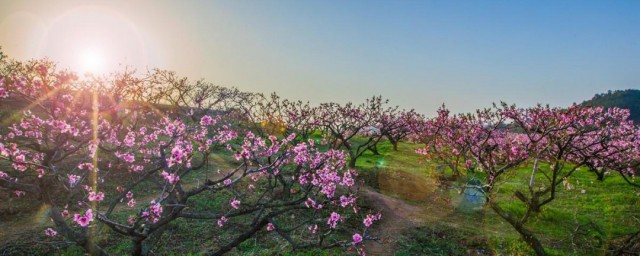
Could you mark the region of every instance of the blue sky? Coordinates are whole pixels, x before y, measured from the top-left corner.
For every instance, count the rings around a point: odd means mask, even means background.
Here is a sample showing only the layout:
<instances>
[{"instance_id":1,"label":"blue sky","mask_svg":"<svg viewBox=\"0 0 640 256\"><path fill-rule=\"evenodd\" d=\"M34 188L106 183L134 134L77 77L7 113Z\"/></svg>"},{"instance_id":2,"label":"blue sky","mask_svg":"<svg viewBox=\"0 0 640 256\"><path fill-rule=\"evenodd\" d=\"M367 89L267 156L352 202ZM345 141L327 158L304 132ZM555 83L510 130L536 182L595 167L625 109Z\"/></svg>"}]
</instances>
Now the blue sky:
<instances>
[{"instance_id":1,"label":"blue sky","mask_svg":"<svg viewBox=\"0 0 640 256\"><path fill-rule=\"evenodd\" d=\"M30 13L37 17L42 30L52 30L67 10L89 6L87 10L108 13L127 23L139 38L133 43L144 49L145 55L139 58L114 53L109 55L115 62L137 66L167 68L194 79L202 78L220 85L235 86L248 91L277 92L287 98L309 100L315 103L330 101L360 101L379 93L404 108L414 108L428 115L434 114L437 107L444 103L456 112L465 112L489 106L492 102L505 101L523 106L539 103L566 106L610 89L640 88L640 2L636 1L161 1L132 3L113 1L61 1L45 6L36 2L8 3L0 14L6 26L0 26L0 44L10 56L17 58L48 56L63 63L69 62L57 47L40 47L35 55L19 47L17 42L26 37L13 38L5 18L16 12ZM48 33L39 45L58 45L46 42L59 39ZM71 26L54 29L74 31ZM98 15L90 15L79 19L91 19ZM126 60L141 60L132 64Z\"/></svg>"}]
</instances>

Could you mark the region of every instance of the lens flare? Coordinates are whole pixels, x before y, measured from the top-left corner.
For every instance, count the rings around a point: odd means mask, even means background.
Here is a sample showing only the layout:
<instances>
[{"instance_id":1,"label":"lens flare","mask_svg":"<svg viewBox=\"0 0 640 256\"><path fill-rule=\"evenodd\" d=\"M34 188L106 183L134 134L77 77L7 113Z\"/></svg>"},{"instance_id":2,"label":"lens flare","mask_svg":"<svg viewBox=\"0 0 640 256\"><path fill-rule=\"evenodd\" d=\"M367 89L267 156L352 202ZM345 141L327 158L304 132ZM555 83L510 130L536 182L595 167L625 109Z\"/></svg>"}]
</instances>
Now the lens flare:
<instances>
[{"instance_id":1,"label":"lens flare","mask_svg":"<svg viewBox=\"0 0 640 256\"><path fill-rule=\"evenodd\" d=\"M79 66L82 73L88 73L97 74L101 73L105 71L105 57L99 49L94 49L90 48L81 52L78 57Z\"/></svg>"}]
</instances>

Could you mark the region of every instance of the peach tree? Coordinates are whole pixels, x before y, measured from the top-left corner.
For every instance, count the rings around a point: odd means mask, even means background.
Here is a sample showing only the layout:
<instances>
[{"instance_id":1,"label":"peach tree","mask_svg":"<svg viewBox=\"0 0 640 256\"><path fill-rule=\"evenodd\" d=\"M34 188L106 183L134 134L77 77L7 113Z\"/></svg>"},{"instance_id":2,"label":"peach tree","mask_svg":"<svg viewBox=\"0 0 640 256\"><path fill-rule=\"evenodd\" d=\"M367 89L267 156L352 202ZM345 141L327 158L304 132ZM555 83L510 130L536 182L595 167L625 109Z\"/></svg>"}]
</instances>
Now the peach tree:
<instances>
[{"instance_id":1,"label":"peach tree","mask_svg":"<svg viewBox=\"0 0 640 256\"><path fill-rule=\"evenodd\" d=\"M239 132L216 116L183 108L180 102L187 98L154 99L155 103L144 102L138 93L148 93L145 83L135 83L137 90L130 90L131 76L113 76L112 80L97 77L80 79L72 72L58 71L53 63L45 61L18 62L2 59L0 71L0 104L15 107L14 114L4 119L0 132L0 191L25 200L36 200L49 207L50 226L43 231L48 235L74 243L93 255L108 255L109 248L102 247L95 237L96 227L107 227L119 235L131 239L131 254L142 255L154 252L152 240L160 236L179 219L209 220L210 228L225 231L231 235L218 241L214 247L207 249L206 254L221 255L261 232L271 232L288 242L292 249L344 247L363 254L362 241L371 238L367 229L381 215L360 210L356 200L359 184L356 171L346 168L347 156L339 150L318 151L313 141L294 142L295 133L283 138L257 136L250 132ZM202 208L193 203L196 197L226 201L216 207ZM217 168L216 156L230 156L235 167ZM350 218L361 224L357 227L347 227L341 224ZM161 108L163 102L171 103L173 109L187 110L168 112ZM188 106L197 110L203 100ZM193 176L206 177L195 182ZM158 97L171 97L159 93Z\"/></svg>"}]
</instances>

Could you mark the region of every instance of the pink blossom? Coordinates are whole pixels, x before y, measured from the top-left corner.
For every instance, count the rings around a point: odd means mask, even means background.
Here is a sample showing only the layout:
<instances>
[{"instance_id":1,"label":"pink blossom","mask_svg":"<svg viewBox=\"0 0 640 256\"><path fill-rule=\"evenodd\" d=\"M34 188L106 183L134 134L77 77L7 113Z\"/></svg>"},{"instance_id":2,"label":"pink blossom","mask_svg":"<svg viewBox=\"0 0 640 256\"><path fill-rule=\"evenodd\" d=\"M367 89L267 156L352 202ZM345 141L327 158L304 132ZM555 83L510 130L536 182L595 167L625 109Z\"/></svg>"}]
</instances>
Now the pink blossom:
<instances>
[{"instance_id":1,"label":"pink blossom","mask_svg":"<svg viewBox=\"0 0 640 256\"><path fill-rule=\"evenodd\" d=\"M64 216L66 218L70 216L70 215L67 208L68 208L68 205L65 205L64 210L62 212L62 216Z\"/></svg>"},{"instance_id":2,"label":"pink blossom","mask_svg":"<svg viewBox=\"0 0 640 256\"><path fill-rule=\"evenodd\" d=\"M62 99L67 101L68 102L72 102L72 101L74 97L72 95L66 94L64 95L62 95Z\"/></svg>"},{"instance_id":3,"label":"pink blossom","mask_svg":"<svg viewBox=\"0 0 640 256\"><path fill-rule=\"evenodd\" d=\"M357 244L361 242L362 242L363 238L360 234L357 233L352 236L353 241L353 245Z\"/></svg>"},{"instance_id":4,"label":"pink blossom","mask_svg":"<svg viewBox=\"0 0 640 256\"><path fill-rule=\"evenodd\" d=\"M84 215L78 214L74 214L74 218L73 219L76 223L82 227L85 227L89 225L89 223L93 221L93 217L92 210L90 209L88 209L85 213Z\"/></svg>"},{"instance_id":5,"label":"pink blossom","mask_svg":"<svg viewBox=\"0 0 640 256\"><path fill-rule=\"evenodd\" d=\"M340 203L341 207L345 208L345 207L349 206L354 205L356 201L356 197L352 195L348 196L350 197L342 196L340 198Z\"/></svg>"},{"instance_id":6,"label":"pink blossom","mask_svg":"<svg viewBox=\"0 0 640 256\"><path fill-rule=\"evenodd\" d=\"M58 233L54 230L50 228L47 228L45 231L45 235L49 236L50 237L55 237L57 234Z\"/></svg>"},{"instance_id":7,"label":"pink blossom","mask_svg":"<svg viewBox=\"0 0 640 256\"><path fill-rule=\"evenodd\" d=\"M166 180L171 184L175 185L180 179L181 178L177 175L173 173L170 174L164 171L163 171L161 175L162 175L165 180Z\"/></svg>"},{"instance_id":8,"label":"pink blossom","mask_svg":"<svg viewBox=\"0 0 640 256\"><path fill-rule=\"evenodd\" d=\"M272 223L268 223L267 226L267 231L273 231L275 228L273 224Z\"/></svg>"},{"instance_id":9,"label":"pink blossom","mask_svg":"<svg viewBox=\"0 0 640 256\"><path fill-rule=\"evenodd\" d=\"M381 218L381 214L380 213L376 215L369 214L368 213L366 217L363 221L363 223L366 227L370 227L374 221L376 221L380 219Z\"/></svg>"},{"instance_id":10,"label":"pink blossom","mask_svg":"<svg viewBox=\"0 0 640 256\"><path fill-rule=\"evenodd\" d=\"M310 226L308 227L309 231L311 231L312 234L315 234L318 230L318 226L316 225L312 225L314 226Z\"/></svg>"},{"instance_id":11,"label":"pink blossom","mask_svg":"<svg viewBox=\"0 0 640 256\"><path fill-rule=\"evenodd\" d=\"M18 163L25 163L25 155L21 154L19 156L18 154L15 158L15 161Z\"/></svg>"},{"instance_id":12,"label":"pink blossom","mask_svg":"<svg viewBox=\"0 0 640 256\"><path fill-rule=\"evenodd\" d=\"M68 175L69 183L70 186L73 187L75 186L77 182L80 178L80 176L74 175Z\"/></svg>"},{"instance_id":13,"label":"pink blossom","mask_svg":"<svg viewBox=\"0 0 640 256\"><path fill-rule=\"evenodd\" d=\"M216 120L207 115L206 115L201 118L200 123L203 126L209 126L214 125L216 124Z\"/></svg>"},{"instance_id":14,"label":"pink blossom","mask_svg":"<svg viewBox=\"0 0 640 256\"><path fill-rule=\"evenodd\" d=\"M38 178L42 178L45 174L45 173L44 169L40 168L35 171L38 173ZM0 178L2 178L2 176L0 173Z\"/></svg>"},{"instance_id":15,"label":"pink blossom","mask_svg":"<svg viewBox=\"0 0 640 256\"><path fill-rule=\"evenodd\" d=\"M102 192L97 192L99 193L93 192L89 192L88 199L89 201L93 201L100 202L104 200L104 193Z\"/></svg>"},{"instance_id":16,"label":"pink blossom","mask_svg":"<svg viewBox=\"0 0 640 256\"><path fill-rule=\"evenodd\" d=\"M115 155L119 158L128 163L133 163L135 161L135 157L131 154L127 153L120 153L116 152Z\"/></svg>"},{"instance_id":17,"label":"pink blossom","mask_svg":"<svg viewBox=\"0 0 640 256\"><path fill-rule=\"evenodd\" d=\"M335 229L337 222L341 220L341 218L340 214L336 213L337 212L332 212L330 217L327 222L328 225L333 229Z\"/></svg>"},{"instance_id":18,"label":"pink blossom","mask_svg":"<svg viewBox=\"0 0 640 256\"><path fill-rule=\"evenodd\" d=\"M225 216L222 216L217 222L217 223L219 227L223 227L224 225L228 220Z\"/></svg>"},{"instance_id":19,"label":"pink blossom","mask_svg":"<svg viewBox=\"0 0 640 256\"><path fill-rule=\"evenodd\" d=\"M83 164L79 164L78 167L81 170L87 169L88 170L93 170L94 167L93 164L89 163L81 163Z\"/></svg>"},{"instance_id":20,"label":"pink blossom","mask_svg":"<svg viewBox=\"0 0 640 256\"><path fill-rule=\"evenodd\" d=\"M129 132L125 138L124 141L125 145L130 148L134 146L135 142L135 133L133 132Z\"/></svg>"},{"instance_id":21,"label":"pink blossom","mask_svg":"<svg viewBox=\"0 0 640 256\"><path fill-rule=\"evenodd\" d=\"M127 202L127 206L130 207L134 207L136 204L135 198L134 200L133 198L131 199Z\"/></svg>"},{"instance_id":22,"label":"pink blossom","mask_svg":"<svg viewBox=\"0 0 640 256\"><path fill-rule=\"evenodd\" d=\"M234 209L238 209L241 202L239 200L233 199L230 204Z\"/></svg>"}]
</instances>

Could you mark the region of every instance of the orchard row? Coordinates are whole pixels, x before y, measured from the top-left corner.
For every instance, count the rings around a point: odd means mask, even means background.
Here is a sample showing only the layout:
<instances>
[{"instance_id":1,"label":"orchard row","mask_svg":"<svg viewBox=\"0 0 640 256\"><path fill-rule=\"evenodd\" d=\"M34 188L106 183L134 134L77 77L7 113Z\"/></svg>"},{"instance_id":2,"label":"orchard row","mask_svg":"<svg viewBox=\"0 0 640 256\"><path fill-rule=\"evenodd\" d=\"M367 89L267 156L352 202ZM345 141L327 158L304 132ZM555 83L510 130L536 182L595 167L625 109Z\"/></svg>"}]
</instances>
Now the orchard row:
<instances>
[{"instance_id":1,"label":"orchard row","mask_svg":"<svg viewBox=\"0 0 640 256\"><path fill-rule=\"evenodd\" d=\"M289 242L293 249L343 247L353 253L364 254L363 240L374 239L368 228L382 216L377 212L358 207L358 190L361 184L355 169L357 161L365 152L377 153L377 145L384 140L390 141L396 150L400 140L424 144L417 152L430 161L446 166L450 175L461 180L471 175L483 181L475 188L485 193L486 205L512 226L538 255L545 255L544 246L526 224L546 205L552 202L559 190L569 186L566 179L576 172L588 171L601 181L610 171L619 174L632 186L640 165L640 131L630 120L628 110L580 107L554 108L543 106L520 108L504 104L470 114L451 115L443 106L433 118L391 106L381 97L373 97L360 104L325 103L313 106L308 103L283 99L274 94L268 96L218 86L202 81L191 81L168 71L154 70L141 76L129 70L106 77L78 77L72 72L57 70L54 63L46 61L16 62L3 56L0 62L0 103L4 112L0 129L0 188L26 200L37 200L50 207L51 227L46 230L47 235L75 243L93 255L106 255L108 248L100 247L92 234L98 224L132 240L132 254L143 255L153 251L149 243L179 219L209 219L212 229L220 229L233 234L206 254L221 255L262 232L273 232ZM509 173L529 167L530 179L528 186L513 193L526 206L524 213L507 211L496 198L497 192ZM235 157L236 168L214 171L214 156L223 154ZM193 206L193 198L202 196L226 202L213 209ZM206 172L208 179L197 184L186 182L192 174Z\"/></svg>"}]
</instances>

